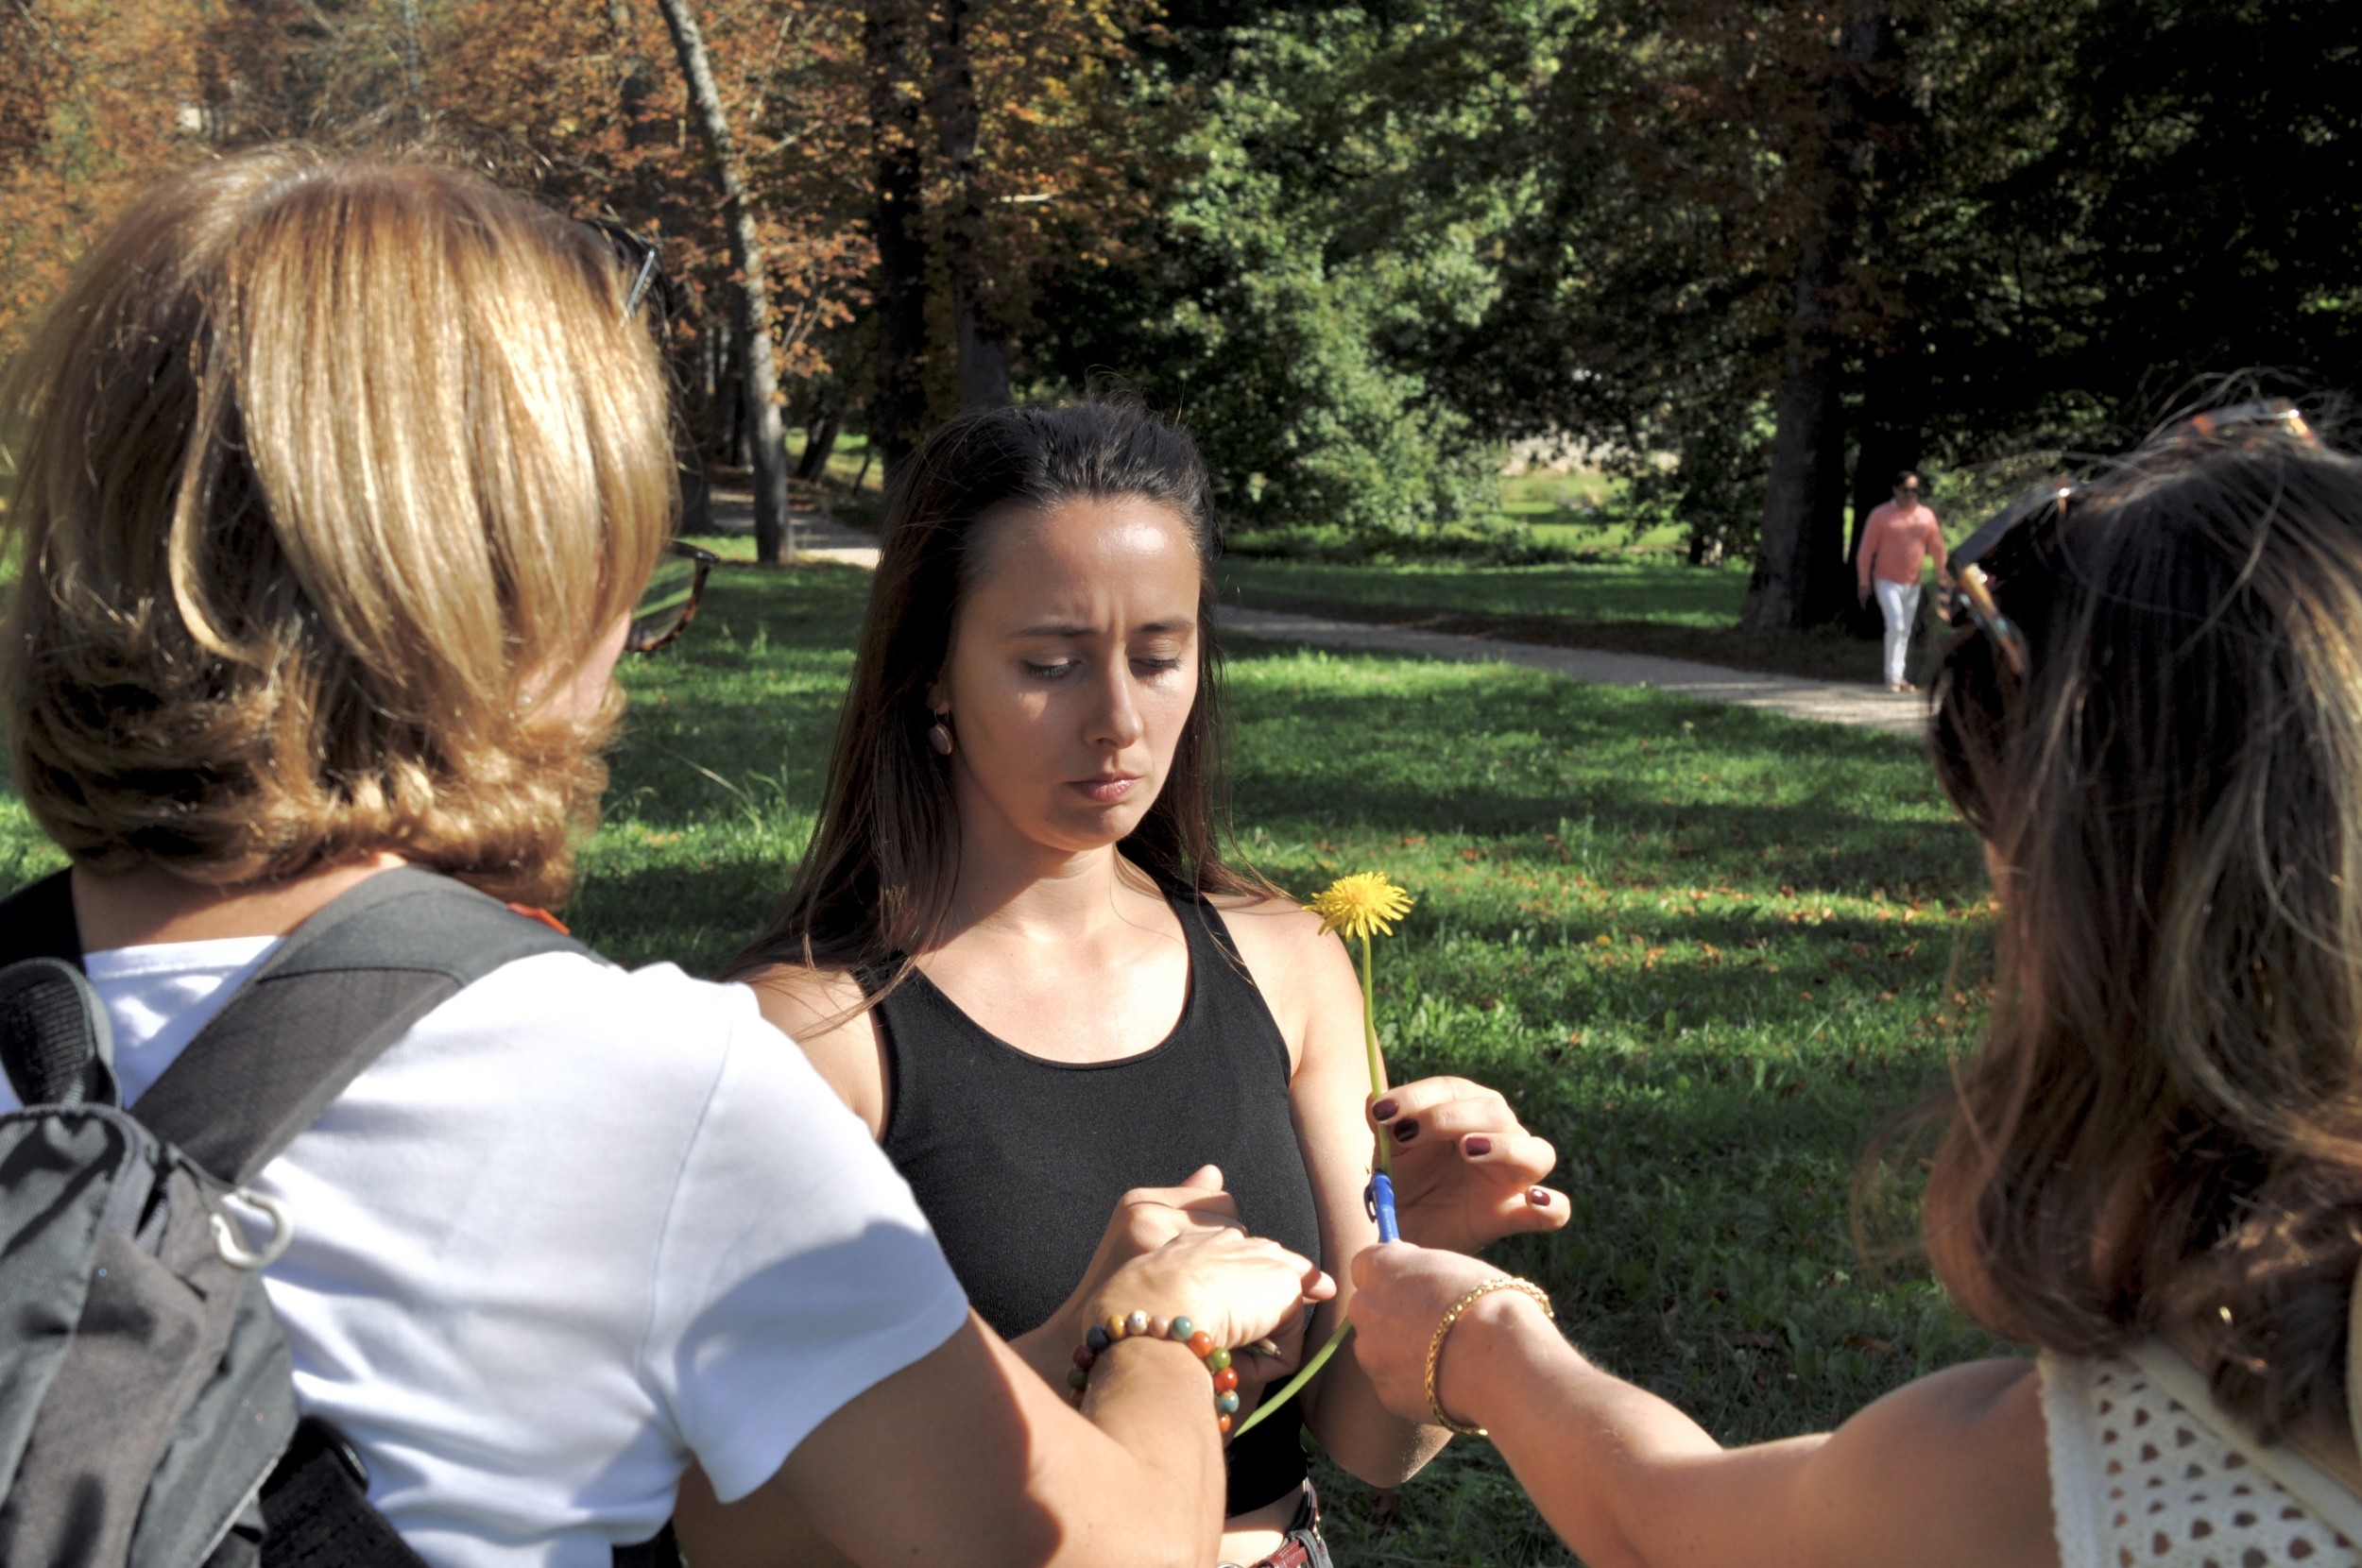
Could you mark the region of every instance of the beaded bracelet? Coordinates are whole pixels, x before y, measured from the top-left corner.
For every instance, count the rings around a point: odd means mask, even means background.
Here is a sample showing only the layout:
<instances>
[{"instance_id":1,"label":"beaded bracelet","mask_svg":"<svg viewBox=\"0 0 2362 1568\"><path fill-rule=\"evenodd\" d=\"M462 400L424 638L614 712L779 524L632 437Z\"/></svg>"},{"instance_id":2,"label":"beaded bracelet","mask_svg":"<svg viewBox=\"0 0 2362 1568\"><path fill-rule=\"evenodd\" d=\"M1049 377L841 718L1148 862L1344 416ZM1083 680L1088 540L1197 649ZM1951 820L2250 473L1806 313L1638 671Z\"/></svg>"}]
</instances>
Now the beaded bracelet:
<instances>
[{"instance_id":1,"label":"beaded bracelet","mask_svg":"<svg viewBox=\"0 0 2362 1568\"><path fill-rule=\"evenodd\" d=\"M1084 1343L1076 1348L1067 1382L1079 1402L1094 1361L1114 1342L1128 1338L1158 1338L1184 1343L1206 1366L1213 1380L1218 1431L1226 1437L1240 1406L1239 1378L1229 1349L1217 1345L1210 1335L1198 1328L1189 1317L1155 1318L1137 1309L1129 1314L1113 1314L1088 1329Z\"/></svg>"},{"instance_id":2,"label":"beaded bracelet","mask_svg":"<svg viewBox=\"0 0 2362 1568\"><path fill-rule=\"evenodd\" d=\"M1447 1335L1463 1313L1486 1295L1499 1289L1513 1289L1528 1295L1540 1304L1547 1317L1554 1318L1554 1309L1548 1294L1541 1287L1525 1279L1504 1275L1488 1280L1463 1296L1443 1314L1432 1338L1426 1361L1425 1384L1429 1408L1436 1423L1463 1436L1489 1437L1486 1428L1459 1423L1442 1407L1438 1388L1440 1360Z\"/></svg>"}]
</instances>

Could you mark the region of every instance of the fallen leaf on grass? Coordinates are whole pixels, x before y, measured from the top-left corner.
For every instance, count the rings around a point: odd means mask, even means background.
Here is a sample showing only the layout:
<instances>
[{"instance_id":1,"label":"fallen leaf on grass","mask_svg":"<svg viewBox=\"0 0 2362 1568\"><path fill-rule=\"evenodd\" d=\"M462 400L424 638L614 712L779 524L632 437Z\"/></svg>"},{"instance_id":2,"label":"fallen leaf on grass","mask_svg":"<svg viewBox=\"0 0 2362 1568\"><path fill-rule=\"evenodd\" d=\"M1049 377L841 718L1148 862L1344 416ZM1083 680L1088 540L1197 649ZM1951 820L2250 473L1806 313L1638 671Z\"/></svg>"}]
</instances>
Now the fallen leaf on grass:
<instances>
[{"instance_id":1,"label":"fallen leaf on grass","mask_svg":"<svg viewBox=\"0 0 2362 1568\"><path fill-rule=\"evenodd\" d=\"M1861 1334L1848 1334L1842 1337L1842 1344L1860 1351L1875 1359L1891 1359L1899 1354L1895 1346L1889 1340L1873 1336Z\"/></svg>"},{"instance_id":2,"label":"fallen leaf on grass","mask_svg":"<svg viewBox=\"0 0 2362 1568\"><path fill-rule=\"evenodd\" d=\"M1734 1348L1769 1351L1781 1348L1781 1341L1777 1336L1764 1333L1742 1333L1724 1337L1726 1343Z\"/></svg>"}]
</instances>

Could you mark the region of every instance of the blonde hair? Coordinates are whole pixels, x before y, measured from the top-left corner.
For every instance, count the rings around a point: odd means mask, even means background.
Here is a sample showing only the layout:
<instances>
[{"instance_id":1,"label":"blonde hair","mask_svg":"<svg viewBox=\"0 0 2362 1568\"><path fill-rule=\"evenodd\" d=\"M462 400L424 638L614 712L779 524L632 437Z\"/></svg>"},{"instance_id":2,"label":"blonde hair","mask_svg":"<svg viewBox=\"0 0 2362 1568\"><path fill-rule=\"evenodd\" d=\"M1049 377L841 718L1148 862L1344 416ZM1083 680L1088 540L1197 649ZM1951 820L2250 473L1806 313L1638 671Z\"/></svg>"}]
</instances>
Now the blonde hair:
<instances>
[{"instance_id":1,"label":"blonde hair","mask_svg":"<svg viewBox=\"0 0 2362 1568\"><path fill-rule=\"evenodd\" d=\"M1933 729L1939 776L2005 868L1996 1006L1985 1049L1962 1075L1929 1180L1924 1234L1939 1275L1971 1315L2007 1337L2074 1355L2105 1352L2167 1329L2200 1346L2219 1398L2270 1433L2325 1416L2343 1425L2347 1306L2362 1254L2362 462L2269 432L2177 442L2140 452L2070 511L2020 526L1994 554L2000 605L2027 639L2022 681L1985 632L1965 632L1946 656Z\"/></svg>"},{"instance_id":2,"label":"blonde hair","mask_svg":"<svg viewBox=\"0 0 2362 1568\"><path fill-rule=\"evenodd\" d=\"M392 851L509 897L555 902L571 881L571 842L592 820L605 775L595 752L607 730L536 713L633 603L669 530L676 495L664 383L645 328L625 318L619 264L590 231L463 171L276 147L219 161L172 179L140 201L81 267L0 388L15 479L5 525L17 554L0 683L17 783L35 819L80 864L102 871L146 864L218 886L274 879L371 851Z\"/></svg>"}]
</instances>

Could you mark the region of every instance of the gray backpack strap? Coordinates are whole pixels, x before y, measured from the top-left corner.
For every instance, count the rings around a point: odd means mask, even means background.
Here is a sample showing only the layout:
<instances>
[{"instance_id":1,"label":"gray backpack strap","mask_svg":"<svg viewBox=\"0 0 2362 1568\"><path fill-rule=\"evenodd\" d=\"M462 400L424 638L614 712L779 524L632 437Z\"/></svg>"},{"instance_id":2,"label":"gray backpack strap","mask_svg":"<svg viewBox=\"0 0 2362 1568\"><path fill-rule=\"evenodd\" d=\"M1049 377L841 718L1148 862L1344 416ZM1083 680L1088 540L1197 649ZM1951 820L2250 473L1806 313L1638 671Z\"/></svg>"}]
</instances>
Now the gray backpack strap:
<instances>
[{"instance_id":1,"label":"gray backpack strap","mask_svg":"<svg viewBox=\"0 0 2362 1568\"><path fill-rule=\"evenodd\" d=\"M54 957L27 958L0 970L0 1064L22 1106L116 1104L111 1018L79 968Z\"/></svg>"},{"instance_id":2,"label":"gray backpack strap","mask_svg":"<svg viewBox=\"0 0 2362 1568\"><path fill-rule=\"evenodd\" d=\"M371 877L304 921L130 1109L140 1121L229 1185L244 1184L299 1135L353 1079L424 1015L466 986L513 960L547 952L590 952L580 943L448 878L406 866Z\"/></svg>"}]
</instances>

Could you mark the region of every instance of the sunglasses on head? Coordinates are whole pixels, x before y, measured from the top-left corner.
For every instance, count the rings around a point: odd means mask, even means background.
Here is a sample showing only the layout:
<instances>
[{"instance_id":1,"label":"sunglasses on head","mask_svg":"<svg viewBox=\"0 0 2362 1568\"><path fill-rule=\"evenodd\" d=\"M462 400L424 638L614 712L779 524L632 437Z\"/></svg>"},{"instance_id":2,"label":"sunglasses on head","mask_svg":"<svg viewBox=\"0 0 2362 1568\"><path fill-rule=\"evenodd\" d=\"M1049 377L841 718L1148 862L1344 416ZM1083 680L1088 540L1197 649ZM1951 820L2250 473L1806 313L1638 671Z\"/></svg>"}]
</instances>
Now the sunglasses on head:
<instances>
[{"instance_id":1,"label":"sunglasses on head","mask_svg":"<svg viewBox=\"0 0 2362 1568\"><path fill-rule=\"evenodd\" d=\"M2029 649L2023 631L2000 610L1994 597L1994 583L1981 565L2008 539L2024 544L2035 526L2056 531L2063 525L2076 506L2092 493L2092 486L2081 483L2048 480L2015 498L1981 523L1953 554L1950 569L1959 605L1978 630L1993 640L2013 676L2022 681L2029 669ZM2168 448L2244 434L2279 435L2306 446L2318 446L2318 439L2295 405L2284 400L2268 400L2233 405L2184 418L2151 444Z\"/></svg>"},{"instance_id":2,"label":"sunglasses on head","mask_svg":"<svg viewBox=\"0 0 2362 1568\"><path fill-rule=\"evenodd\" d=\"M709 551L678 540L669 541L631 614L624 649L628 653L651 654L676 640L694 618L709 573L721 557ZM575 220L610 250L631 279L623 306L623 317L630 319L654 297L659 320L670 317L674 303L673 285L662 268L657 243L610 219L588 217Z\"/></svg>"},{"instance_id":3,"label":"sunglasses on head","mask_svg":"<svg viewBox=\"0 0 2362 1568\"><path fill-rule=\"evenodd\" d=\"M653 296L660 319L670 319L674 310L674 285L663 270L659 244L613 220L588 216L574 220L590 232L614 255L624 272L631 276L622 314L626 318L633 317Z\"/></svg>"},{"instance_id":4,"label":"sunglasses on head","mask_svg":"<svg viewBox=\"0 0 2362 1568\"><path fill-rule=\"evenodd\" d=\"M676 640L694 618L708 575L720 557L711 552L679 540L669 541L631 614L624 650L637 654L651 654Z\"/></svg>"}]
</instances>

